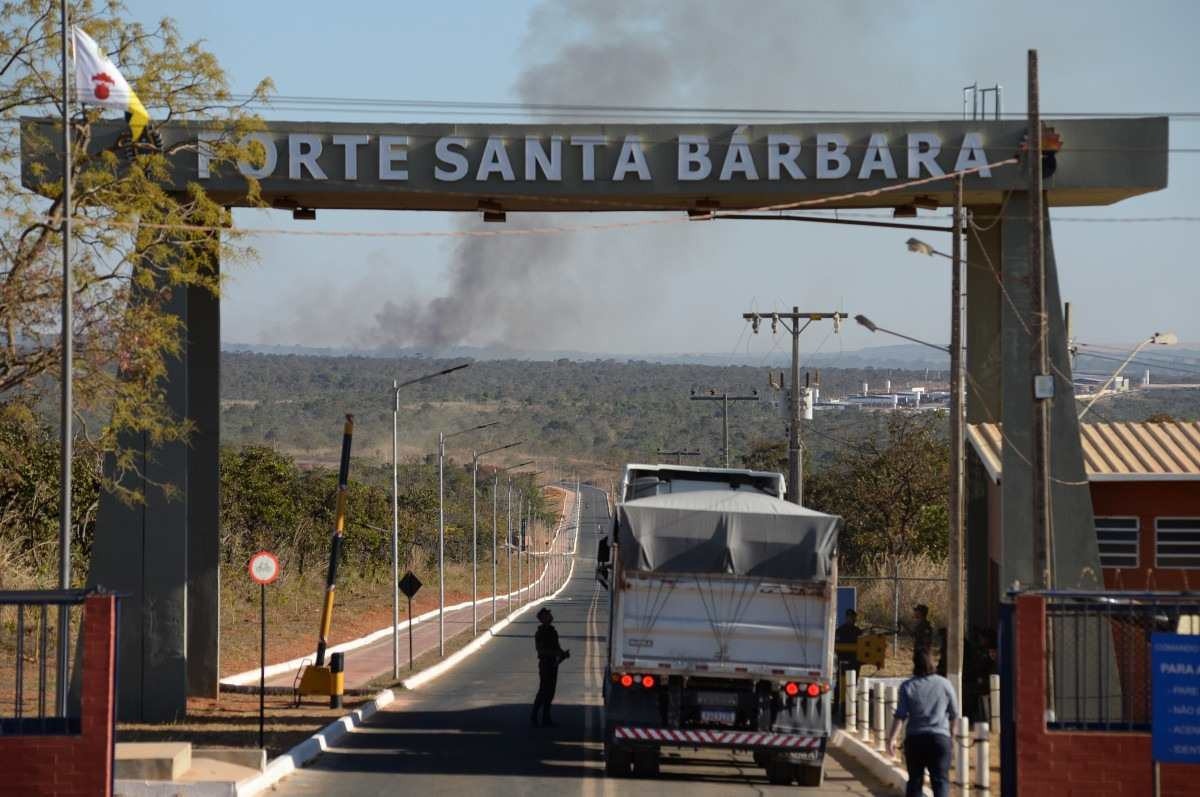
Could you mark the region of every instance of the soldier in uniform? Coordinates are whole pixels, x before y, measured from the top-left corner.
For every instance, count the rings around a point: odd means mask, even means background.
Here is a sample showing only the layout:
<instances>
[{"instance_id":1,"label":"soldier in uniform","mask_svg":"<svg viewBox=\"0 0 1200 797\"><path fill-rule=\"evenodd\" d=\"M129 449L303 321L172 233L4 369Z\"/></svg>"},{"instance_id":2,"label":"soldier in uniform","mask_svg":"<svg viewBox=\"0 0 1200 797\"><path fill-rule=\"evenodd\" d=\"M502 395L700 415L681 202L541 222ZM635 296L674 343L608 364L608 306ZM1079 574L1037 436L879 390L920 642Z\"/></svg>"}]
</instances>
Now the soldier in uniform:
<instances>
[{"instance_id":1,"label":"soldier in uniform","mask_svg":"<svg viewBox=\"0 0 1200 797\"><path fill-rule=\"evenodd\" d=\"M923 650L932 652L934 631L932 625L928 619L929 607L924 604L917 604L913 609L913 625L912 630L914 651Z\"/></svg>"},{"instance_id":2,"label":"soldier in uniform","mask_svg":"<svg viewBox=\"0 0 1200 797\"><path fill-rule=\"evenodd\" d=\"M543 607L537 615L540 624L535 634L535 644L538 660L539 688L535 698L531 715L531 724L537 728L541 712L540 725L544 727L554 727L550 714L550 708L555 694L559 664L570 656L569 651L562 649L557 632L553 625L553 615L548 608Z\"/></svg>"}]
</instances>

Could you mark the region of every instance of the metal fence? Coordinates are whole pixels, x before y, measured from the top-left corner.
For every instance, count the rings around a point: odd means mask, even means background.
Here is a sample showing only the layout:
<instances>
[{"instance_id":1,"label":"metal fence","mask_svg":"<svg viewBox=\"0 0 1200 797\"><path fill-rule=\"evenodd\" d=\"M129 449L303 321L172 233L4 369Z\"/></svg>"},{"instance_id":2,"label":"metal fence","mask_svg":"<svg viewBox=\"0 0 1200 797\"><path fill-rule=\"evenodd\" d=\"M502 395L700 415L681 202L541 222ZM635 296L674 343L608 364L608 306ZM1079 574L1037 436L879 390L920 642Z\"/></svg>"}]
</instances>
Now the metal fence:
<instances>
[{"instance_id":1,"label":"metal fence","mask_svg":"<svg viewBox=\"0 0 1200 797\"><path fill-rule=\"evenodd\" d=\"M1051 728L1124 731L1149 731L1152 711L1150 653L1151 634L1158 632L1200 634L1200 593L1053 593L1047 595L1046 614L1047 671L1054 712L1048 719Z\"/></svg>"},{"instance_id":2,"label":"metal fence","mask_svg":"<svg viewBox=\"0 0 1200 797\"><path fill-rule=\"evenodd\" d=\"M45 591L0 591L0 734L34 734L79 733L79 718L69 710L66 687L70 682L73 656L67 655L60 674L59 658L60 642L66 643L61 649L73 653L82 619L85 592L78 590L49 590Z\"/></svg>"}]
</instances>

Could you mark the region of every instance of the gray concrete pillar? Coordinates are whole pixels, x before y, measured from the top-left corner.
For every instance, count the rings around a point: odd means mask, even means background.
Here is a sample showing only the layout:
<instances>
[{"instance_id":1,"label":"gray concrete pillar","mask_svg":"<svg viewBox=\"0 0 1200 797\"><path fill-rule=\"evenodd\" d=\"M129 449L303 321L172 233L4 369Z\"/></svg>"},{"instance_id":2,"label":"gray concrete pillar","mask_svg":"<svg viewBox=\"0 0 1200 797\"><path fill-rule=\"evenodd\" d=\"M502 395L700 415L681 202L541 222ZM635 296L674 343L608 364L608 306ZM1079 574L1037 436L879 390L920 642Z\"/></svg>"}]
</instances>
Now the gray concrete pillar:
<instances>
[{"instance_id":1,"label":"gray concrete pillar","mask_svg":"<svg viewBox=\"0 0 1200 797\"><path fill-rule=\"evenodd\" d=\"M88 584L123 593L119 634L118 718L127 721L171 721L184 715L188 695L215 696L219 671L218 513L219 385L219 300L202 288L177 286L172 291L166 308L184 321L185 335L178 357L169 358L164 383L171 413L190 420L195 427L188 441L153 445L145 434L125 436L122 444L134 452L132 467L118 474L112 461L106 463L106 476L119 479L123 487L144 496L143 502L126 502L107 492L101 495ZM156 485L169 485L168 492Z\"/></svg>"},{"instance_id":2,"label":"gray concrete pillar","mask_svg":"<svg viewBox=\"0 0 1200 797\"><path fill-rule=\"evenodd\" d=\"M1032 535L1033 455L1033 425L1034 403L1030 363L1031 347L1032 280L1029 259L1029 204L1026 192L1014 192L1007 203L1002 224L1002 278L1006 296L1001 296L1001 344L1003 356L1002 420L1005 439L1002 452L1001 511L1003 532L1000 588L1007 591L1017 581L1026 588L1038 585L1040 578ZM1050 457L1054 588L1090 589L1100 586L1100 566L1089 487L1086 481L1058 279L1048 211L1044 222L1045 244L1047 335L1056 390L1051 407Z\"/></svg>"}]
</instances>

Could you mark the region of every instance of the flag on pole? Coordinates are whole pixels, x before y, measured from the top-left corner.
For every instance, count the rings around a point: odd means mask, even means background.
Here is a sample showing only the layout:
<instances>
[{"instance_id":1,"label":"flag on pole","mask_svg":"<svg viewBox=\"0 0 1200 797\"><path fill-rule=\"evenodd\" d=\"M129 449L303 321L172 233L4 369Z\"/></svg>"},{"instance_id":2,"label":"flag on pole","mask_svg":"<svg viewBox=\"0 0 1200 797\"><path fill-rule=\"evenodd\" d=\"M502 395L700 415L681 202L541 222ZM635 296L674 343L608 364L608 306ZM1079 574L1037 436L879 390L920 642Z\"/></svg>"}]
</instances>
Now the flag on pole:
<instances>
[{"instance_id":1,"label":"flag on pole","mask_svg":"<svg viewBox=\"0 0 1200 797\"><path fill-rule=\"evenodd\" d=\"M82 103L120 109L125 112L130 126L133 141L138 141L149 121L148 113L124 77L93 39L78 27L72 27L77 99Z\"/></svg>"}]
</instances>

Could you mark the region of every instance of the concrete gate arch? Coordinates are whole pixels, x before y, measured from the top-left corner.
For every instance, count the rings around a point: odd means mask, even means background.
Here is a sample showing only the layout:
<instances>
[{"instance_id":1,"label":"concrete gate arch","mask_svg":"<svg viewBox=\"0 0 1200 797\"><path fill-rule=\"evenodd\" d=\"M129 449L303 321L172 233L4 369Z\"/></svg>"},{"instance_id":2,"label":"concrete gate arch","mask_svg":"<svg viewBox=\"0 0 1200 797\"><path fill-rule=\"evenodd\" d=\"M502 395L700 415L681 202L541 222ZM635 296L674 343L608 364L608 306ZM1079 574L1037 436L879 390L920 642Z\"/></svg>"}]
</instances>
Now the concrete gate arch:
<instances>
[{"instance_id":1,"label":"concrete gate arch","mask_svg":"<svg viewBox=\"0 0 1200 797\"><path fill-rule=\"evenodd\" d=\"M1025 121L942 120L799 124L375 124L272 121L254 135L267 153L263 164L212 164L205 143L223 132L195 124L173 123L160 130L166 144L195 144L172 161L172 187L182 192L194 181L227 206L247 206L244 172L259 179L263 200L277 209L367 209L484 212L497 219L507 212L677 211L748 210L819 202L822 208L892 208L921 199L952 205L953 180L935 178L965 168L965 205L997 222L968 238L967 261L993 264L1008 295L989 272L967 269L968 422L999 421L1004 424L1003 547L998 561L988 550L985 506L968 480L968 603L971 622L1011 582L1036 583L1030 517L1033 475L1026 452L1032 450L1033 399L1028 380L1030 340L1020 330L1031 307L1028 258L1029 204L1023 168L1015 164L987 167L1014 157L1026 133ZM219 300L200 290L185 290L174 298L172 308L187 324L186 346L167 377L171 408L196 426L191 441L142 452L145 477L182 486L182 500L167 502L148 493L146 505L131 508L108 498L102 502L89 581L130 595L122 605L120 711L122 719L156 721L182 716L188 695L215 696L219 674L218 586ZM1045 182L1047 206L1105 205L1167 186L1167 118L1046 120L1064 140L1055 174ZM1095 587L1099 561L1073 402L1054 403L1052 462L1056 567L1061 587ZM1050 355L1061 374L1071 373L1048 216L1045 248ZM22 160L24 186L35 191L61 174L61 163L25 151ZM123 124L96 125L89 145L97 151L116 146ZM25 140L47 140L55 121L25 118Z\"/></svg>"}]
</instances>

